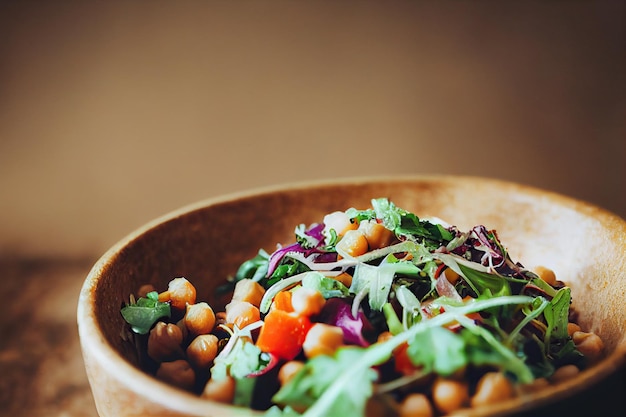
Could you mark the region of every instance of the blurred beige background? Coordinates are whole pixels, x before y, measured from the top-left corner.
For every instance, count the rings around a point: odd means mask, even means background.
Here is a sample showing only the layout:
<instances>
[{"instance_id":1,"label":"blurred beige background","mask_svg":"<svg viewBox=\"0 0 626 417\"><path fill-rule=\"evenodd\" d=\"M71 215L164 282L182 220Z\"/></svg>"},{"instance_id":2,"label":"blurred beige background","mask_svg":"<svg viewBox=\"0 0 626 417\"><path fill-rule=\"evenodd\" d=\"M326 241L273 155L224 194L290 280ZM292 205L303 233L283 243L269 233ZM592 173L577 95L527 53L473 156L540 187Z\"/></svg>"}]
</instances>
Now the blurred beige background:
<instances>
[{"instance_id":1,"label":"blurred beige background","mask_svg":"<svg viewBox=\"0 0 626 417\"><path fill-rule=\"evenodd\" d=\"M491 176L530 184L584 199L626 217L626 169L624 1L483 2L220 2L216 1L86 2L23 2L0 2L0 254L20 256L95 256L136 227L177 207L211 196L285 182L382 174L447 173Z\"/></svg>"}]
</instances>

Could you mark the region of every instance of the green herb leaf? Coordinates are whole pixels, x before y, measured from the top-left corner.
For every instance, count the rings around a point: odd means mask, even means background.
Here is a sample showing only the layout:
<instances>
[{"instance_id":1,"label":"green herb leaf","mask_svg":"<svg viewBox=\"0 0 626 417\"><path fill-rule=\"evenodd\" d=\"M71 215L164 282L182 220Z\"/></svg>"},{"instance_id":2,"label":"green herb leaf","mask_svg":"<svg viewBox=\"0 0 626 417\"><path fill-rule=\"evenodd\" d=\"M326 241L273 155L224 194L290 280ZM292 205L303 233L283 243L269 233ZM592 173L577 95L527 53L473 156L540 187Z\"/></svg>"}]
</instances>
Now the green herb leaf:
<instances>
[{"instance_id":1,"label":"green herb leaf","mask_svg":"<svg viewBox=\"0 0 626 417\"><path fill-rule=\"evenodd\" d=\"M305 275L302 280L302 287L313 289L318 291L327 299L335 297L347 297L349 294L349 289L342 283L334 279L326 277L321 273L312 271L312 272Z\"/></svg>"},{"instance_id":2,"label":"green herb leaf","mask_svg":"<svg viewBox=\"0 0 626 417\"><path fill-rule=\"evenodd\" d=\"M372 385L377 375L375 371L368 366L354 366L360 363L367 351L366 349L349 347L339 349L333 357L324 355L317 356L311 360L294 376L292 380L278 391L272 399L275 403L289 406L297 409L309 407L303 415L308 417L364 415L366 400L371 396L373 389Z\"/></svg>"},{"instance_id":3,"label":"green herb leaf","mask_svg":"<svg viewBox=\"0 0 626 417\"><path fill-rule=\"evenodd\" d=\"M155 323L161 318L171 316L170 303L158 302L158 293L154 291L147 294L145 298L139 298L135 303L129 304L121 309L121 313L126 322L130 324L132 331L139 334L147 334Z\"/></svg>"},{"instance_id":4,"label":"green herb leaf","mask_svg":"<svg viewBox=\"0 0 626 417\"><path fill-rule=\"evenodd\" d=\"M235 280L238 281L244 279L252 279L255 281L261 280L265 275L267 273L269 260L269 254L265 251L262 248L255 257L242 263L235 274Z\"/></svg>"},{"instance_id":5,"label":"green herb leaf","mask_svg":"<svg viewBox=\"0 0 626 417\"><path fill-rule=\"evenodd\" d=\"M423 366L425 372L435 372L443 376L449 376L459 369L463 368L467 364L468 359L465 353L465 345L464 341L460 336L445 328L441 327L431 327L422 332L417 333L413 339L409 340L409 346L407 350L411 360L416 366Z\"/></svg>"}]
</instances>

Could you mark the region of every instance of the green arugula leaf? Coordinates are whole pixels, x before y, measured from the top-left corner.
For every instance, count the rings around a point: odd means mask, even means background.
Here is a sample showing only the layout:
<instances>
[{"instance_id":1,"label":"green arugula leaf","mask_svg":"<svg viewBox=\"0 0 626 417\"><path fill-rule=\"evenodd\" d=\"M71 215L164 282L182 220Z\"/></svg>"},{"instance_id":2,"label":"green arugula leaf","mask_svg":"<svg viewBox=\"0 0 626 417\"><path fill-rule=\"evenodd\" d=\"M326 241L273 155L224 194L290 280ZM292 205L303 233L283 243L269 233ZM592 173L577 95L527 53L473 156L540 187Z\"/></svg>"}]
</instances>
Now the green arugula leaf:
<instances>
[{"instance_id":1,"label":"green arugula leaf","mask_svg":"<svg viewBox=\"0 0 626 417\"><path fill-rule=\"evenodd\" d=\"M260 281L265 275L267 273L269 260L269 254L261 248L257 255L253 258L242 263L235 274L235 280L238 281L244 279L251 279L255 281Z\"/></svg>"},{"instance_id":2,"label":"green arugula leaf","mask_svg":"<svg viewBox=\"0 0 626 417\"><path fill-rule=\"evenodd\" d=\"M549 304L545 309L543 313L547 324L547 329L544 336L545 354L555 359L557 364L572 363L579 361L583 356L581 352L577 350L567 331L569 308L571 301L571 290L567 287L563 287L557 291Z\"/></svg>"},{"instance_id":3,"label":"green arugula leaf","mask_svg":"<svg viewBox=\"0 0 626 417\"><path fill-rule=\"evenodd\" d=\"M360 363L366 354L366 349L351 347L339 349L333 357L324 355L317 356L311 360L294 376L292 380L278 391L272 399L275 403L288 406L297 409L309 407L303 416L312 417L351 415L359 416L364 414L366 402L373 392L373 382L378 374L368 366L354 366Z\"/></svg>"},{"instance_id":4,"label":"green arugula leaf","mask_svg":"<svg viewBox=\"0 0 626 417\"><path fill-rule=\"evenodd\" d=\"M459 263L458 266L462 272L462 274L469 286L476 292L478 297L479 297L487 292L492 297L506 296L511 295L511 289L507 280L502 276L486 272L479 271Z\"/></svg>"},{"instance_id":5,"label":"green arugula leaf","mask_svg":"<svg viewBox=\"0 0 626 417\"><path fill-rule=\"evenodd\" d=\"M410 340L407 352L414 365L423 367L424 372L434 372L447 377L468 364L468 358L465 352L465 343L462 337L447 329L442 327L433 327L416 334L414 338Z\"/></svg>"},{"instance_id":6,"label":"green arugula leaf","mask_svg":"<svg viewBox=\"0 0 626 417\"><path fill-rule=\"evenodd\" d=\"M125 306L121 309L121 313L126 322L130 324L132 331L139 334L147 334L155 323L162 318L171 316L170 303L158 302L158 293L154 291L147 294L146 297L139 298L136 302Z\"/></svg>"}]
</instances>

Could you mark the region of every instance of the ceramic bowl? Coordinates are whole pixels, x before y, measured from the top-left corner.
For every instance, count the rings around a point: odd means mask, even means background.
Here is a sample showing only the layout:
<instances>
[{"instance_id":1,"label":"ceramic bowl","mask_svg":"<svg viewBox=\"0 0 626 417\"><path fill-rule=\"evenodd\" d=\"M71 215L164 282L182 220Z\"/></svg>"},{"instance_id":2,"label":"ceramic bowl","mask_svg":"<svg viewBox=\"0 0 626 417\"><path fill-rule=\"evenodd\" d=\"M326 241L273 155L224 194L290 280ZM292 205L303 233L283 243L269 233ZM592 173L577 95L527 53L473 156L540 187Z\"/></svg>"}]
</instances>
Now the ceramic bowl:
<instances>
[{"instance_id":1,"label":"ceramic bowl","mask_svg":"<svg viewBox=\"0 0 626 417\"><path fill-rule=\"evenodd\" d=\"M119 308L141 284L149 282L163 289L173 277L185 276L198 287L198 299L211 300L216 287L235 272L241 262L254 256L260 247L272 252L277 243L291 243L295 224L320 222L324 214L353 207L368 208L372 198L387 197L399 206L422 216L437 216L465 230L479 224L498 230L500 239L508 247L512 257L529 268L544 264L553 269L559 279L571 286L573 299L583 328L598 333L605 343L606 357L599 363L567 381L538 392L482 408L465 410L460 414L476 416L504 415L535 410L555 402L562 402L601 382L625 364L626 352L626 221L598 207L563 196L526 186L491 179L449 176L414 176L408 177L351 179L281 186L209 199L180 209L153 221L124 238L101 257L87 276L78 303L78 327L85 366L100 417L148 416L227 417L254 415L253 411L207 401L163 383L138 368L133 348L120 337L124 324Z\"/></svg>"}]
</instances>

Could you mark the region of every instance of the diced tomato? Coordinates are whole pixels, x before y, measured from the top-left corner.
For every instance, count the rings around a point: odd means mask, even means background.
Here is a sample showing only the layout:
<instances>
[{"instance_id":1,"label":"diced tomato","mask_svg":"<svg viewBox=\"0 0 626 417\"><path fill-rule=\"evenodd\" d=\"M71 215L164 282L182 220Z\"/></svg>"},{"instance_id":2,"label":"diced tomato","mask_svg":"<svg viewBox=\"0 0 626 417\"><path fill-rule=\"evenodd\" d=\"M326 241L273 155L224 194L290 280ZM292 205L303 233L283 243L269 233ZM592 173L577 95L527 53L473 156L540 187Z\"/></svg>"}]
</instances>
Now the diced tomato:
<instances>
[{"instance_id":1,"label":"diced tomato","mask_svg":"<svg viewBox=\"0 0 626 417\"><path fill-rule=\"evenodd\" d=\"M300 353L307 333L312 325L310 321L307 317L301 316L283 310L275 309L269 312L265 318L263 327L261 329L256 344L262 351L276 355L279 359L292 360Z\"/></svg>"},{"instance_id":2,"label":"diced tomato","mask_svg":"<svg viewBox=\"0 0 626 417\"><path fill-rule=\"evenodd\" d=\"M394 349L393 353L395 368L396 371L402 374L407 375L412 373L416 370L416 366L412 362L407 352L408 348L408 343L404 343L395 349Z\"/></svg>"}]
</instances>

